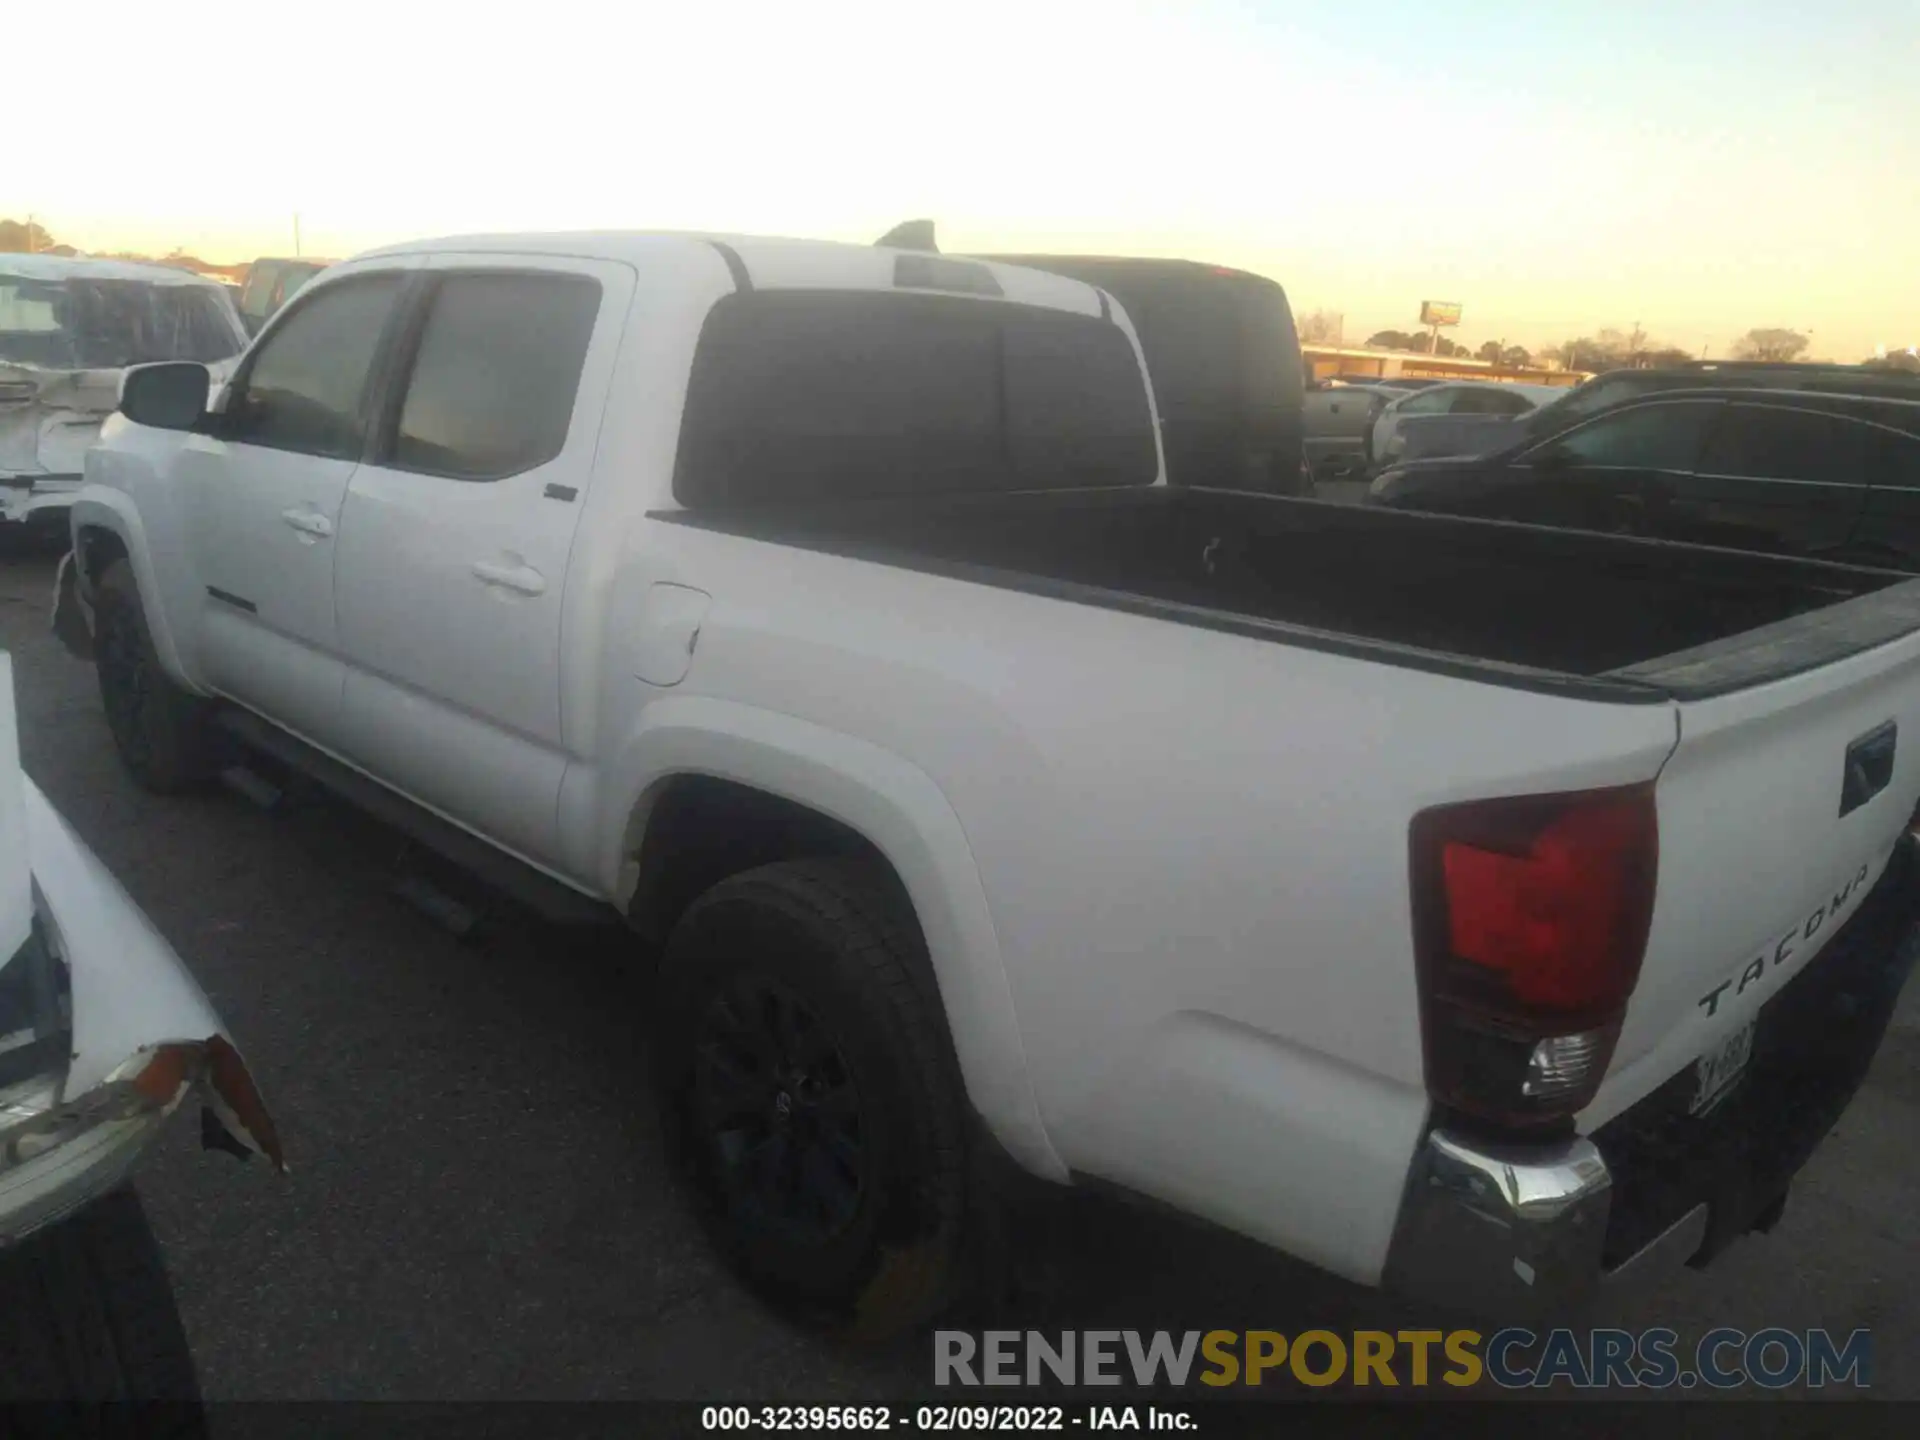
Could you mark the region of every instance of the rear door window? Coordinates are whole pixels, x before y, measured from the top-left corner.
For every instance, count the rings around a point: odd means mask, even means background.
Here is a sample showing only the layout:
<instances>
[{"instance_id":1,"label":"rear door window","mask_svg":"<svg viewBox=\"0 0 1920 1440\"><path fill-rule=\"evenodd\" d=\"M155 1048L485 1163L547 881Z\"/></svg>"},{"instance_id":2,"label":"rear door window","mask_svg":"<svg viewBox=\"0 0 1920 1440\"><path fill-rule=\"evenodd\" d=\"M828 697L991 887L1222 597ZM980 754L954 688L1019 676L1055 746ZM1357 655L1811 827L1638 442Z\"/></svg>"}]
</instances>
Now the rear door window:
<instances>
[{"instance_id":1,"label":"rear door window","mask_svg":"<svg viewBox=\"0 0 1920 1440\"><path fill-rule=\"evenodd\" d=\"M1440 389L1413 393L1398 403L1397 413L1410 416L1451 413L1459 408L1458 403L1463 392L1447 389Z\"/></svg>"},{"instance_id":2,"label":"rear door window","mask_svg":"<svg viewBox=\"0 0 1920 1440\"><path fill-rule=\"evenodd\" d=\"M1693 470L1718 407L1714 402L1669 402L1643 405L1595 419L1560 436L1522 458L1537 461L1551 453L1583 466L1640 469Z\"/></svg>"},{"instance_id":3,"label":"rear door window","mask_svg":"<svg viewBox=\"0 0 1920 1440\"><path fill-rule=\"evenodd\" d=\"M1158 457L1139 361L1124 332L1109 320L993 301L887 292L757 291L726 297L709 314L694 361L675 475L675 496L688 505L890 495L1149 484L1158 476Z\"/></svg>"},{"instance_id":4,"label":"rear door window","mask_svg":"<svg viewBox=\"0 0 1920 1440\"><path fill-rule=\"evenodd\" d=\"M1452 408L1452 414L1516 415L1530 408L1524 398L1510 391L1489 387L1463 391Z\"/></svg>"},{"instance_id":5,"label":"rear door window","mask_svg":"<svg viewBox=\"0 0 1920 1440\"><path fill-rule=\"evenodd\" d=\"M1698 467L1703 475L1802 482L1817 482L1857 486L1865 482L1867 432L1861 425L1832 415L1784 407L1736 404L1726 407Z\"/></svg>"},{"instance_id":6,"label":"rear door window","mask_svg":"<svg viewBox=\"0 0 1920 1440\"><path fill-rule=\"evenodd\" d=\"M558 455L566 442L584 360L600 304L600 285L590 277L550 273L452 273L441 278L431 297L385 463L393 467L470 480L493 480L535 468Z\"/></svg>"}]
</instances>

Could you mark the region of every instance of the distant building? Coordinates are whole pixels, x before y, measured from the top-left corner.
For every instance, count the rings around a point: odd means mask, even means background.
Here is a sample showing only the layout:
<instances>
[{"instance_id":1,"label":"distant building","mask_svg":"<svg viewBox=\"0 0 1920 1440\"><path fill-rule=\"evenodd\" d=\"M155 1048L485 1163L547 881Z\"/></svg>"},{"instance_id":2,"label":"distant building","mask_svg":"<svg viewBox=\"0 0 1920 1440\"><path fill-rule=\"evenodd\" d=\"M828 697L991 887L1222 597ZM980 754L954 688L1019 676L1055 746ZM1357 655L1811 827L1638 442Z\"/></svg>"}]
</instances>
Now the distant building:
<instances>
[{"instance_id":1,"label":"distant building","mask_svg":"<svg viewBox=\"0 0 1920 1440\"><path fill-rule=\"evenodd\" d=\"M1346 377L1472 379L1572 387L1589 378L1590 372L1533 366L1519 367L1464 357L1444 357L1415 352L1302 343L1302 354L1312 380Z\"/></svg>"}]
</instances>

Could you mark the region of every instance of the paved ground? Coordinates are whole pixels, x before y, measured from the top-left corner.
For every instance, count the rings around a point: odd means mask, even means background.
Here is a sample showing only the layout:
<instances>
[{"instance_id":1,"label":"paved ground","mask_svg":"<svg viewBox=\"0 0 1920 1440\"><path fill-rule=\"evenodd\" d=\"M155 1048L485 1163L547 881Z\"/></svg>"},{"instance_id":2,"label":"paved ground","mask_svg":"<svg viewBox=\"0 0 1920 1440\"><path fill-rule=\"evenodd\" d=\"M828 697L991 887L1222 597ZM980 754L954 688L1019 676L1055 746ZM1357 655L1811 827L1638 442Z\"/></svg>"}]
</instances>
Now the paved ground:
<instances>
[{"instance_id":1,"label":"paved ground","mask_svg":"<svg viewBox=\"0 0 1920 1440\"><path fill-rule=\"evenodd\" d=\"M143 1190L167 1249L208 1394L222 1398L624 1398L872 1400L914 1392L930 1378L925 1342L857 1356L794 1333L762 1311L719 1270L678 1205L664 1173L643 1075L648 963L631 945L507 922L482 942L461 944L389 895L398 840L324 804L268 815L229 795L162 801L137 791L116 764L89 668L68 658L46 632L51 562L0 559L0 642L13 653L26 768L187 959L246 1049L283 1129L296 1171L288 1182L197 1150L192 1126L178 1123L144 1172ZM1708 1274L1686 1273L1610 1318L1697 1334L1714 1325L1874 1328L1877 1394L1920 1398L1920 1264L1911 1240L1920 1186L1920 1010L1913 990L1866 1090L1804 1178L1774 1236L1744 1242ZM1102 1199L1083 1199L1053 1217L1058 1276L1050 1292L994 1318L1004 1326L1395 1329L1440 1323L1233 1239Z\"/></svg>"}]
</instances>

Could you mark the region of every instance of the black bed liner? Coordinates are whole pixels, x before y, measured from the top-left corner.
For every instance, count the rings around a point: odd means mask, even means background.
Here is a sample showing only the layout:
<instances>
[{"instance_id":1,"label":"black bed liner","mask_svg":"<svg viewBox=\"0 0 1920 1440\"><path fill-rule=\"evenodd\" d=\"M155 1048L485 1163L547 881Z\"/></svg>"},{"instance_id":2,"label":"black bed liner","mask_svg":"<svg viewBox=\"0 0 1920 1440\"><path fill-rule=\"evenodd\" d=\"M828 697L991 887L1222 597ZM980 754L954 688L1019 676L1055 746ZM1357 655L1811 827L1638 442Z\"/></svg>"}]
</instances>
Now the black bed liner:
<instances>
[{"instance_id":1,"label":"black bed liner","mask_svg":"<svg viewBox=\"0 0 1920 1440\"><path fill-rule=\"evenodd\" d=\"M841 503L657 512L656 518L1007 588L1514 687L1627 703L1652 703L1724 693L1820 666L1920 628L1920 581L1892 572L1653 540L1236 492L1157 488L904 498Z\"/></svg>"}]
</instances>

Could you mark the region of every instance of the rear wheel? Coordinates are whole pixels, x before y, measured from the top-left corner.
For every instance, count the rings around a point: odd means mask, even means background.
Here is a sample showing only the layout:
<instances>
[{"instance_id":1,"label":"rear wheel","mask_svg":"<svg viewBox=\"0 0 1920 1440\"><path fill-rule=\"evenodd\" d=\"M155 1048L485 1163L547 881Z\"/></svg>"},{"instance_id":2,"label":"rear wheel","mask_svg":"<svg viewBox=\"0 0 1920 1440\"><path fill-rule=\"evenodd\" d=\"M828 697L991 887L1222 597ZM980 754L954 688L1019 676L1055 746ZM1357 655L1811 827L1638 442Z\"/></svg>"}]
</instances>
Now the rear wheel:
<instances>
[{"instance_id":1,"label":"rear wheel","mask_svg":"<svg viewBox=\"0 0 1920 1440\"><path fill-rule=\"evenodd\" d=\"M95 586L95 660L98 683L109 727L123 762L143 787L161 794L193 789L211 778L215 770L208 702L178 687L162 668L149 630L132 568L125 559L109 562Z\"/></svg>"},{"instance_id":2,"label":"rear wheel","mask_svg":"<svg viewBox=\"0 0 1920 1440\"><path fill-rule=\"evenodd\" d=\"M0 1254L0 1402L54 1402L46 1414L51 1433L188 1439L206 1434L192 1358L161 1253L135 1192L123 1187ZM64 1406L115 1405L105 1411L67 1410ZM127 1409L118 1402L148 1402Z\"/></svg>"},{"instance_id":3,"label":"rear wheel","mask_svg":"<svg viewBox=\"0 0 1920 1440\"><path fill-rule=\"evenodd\" d=\"M938 1310L951 1293L966 1204L964 1101L918 933L905 902L884 872L862 862L823 860L773 864L725 880L694 903L674 931L664 956L655 1067L668 1138L710 1237L747 1283L795 1319L873 1339L910 1327Z\"/></svg>"}]
</instances>

